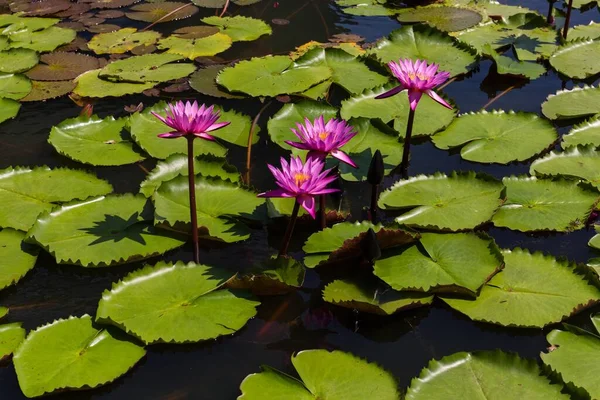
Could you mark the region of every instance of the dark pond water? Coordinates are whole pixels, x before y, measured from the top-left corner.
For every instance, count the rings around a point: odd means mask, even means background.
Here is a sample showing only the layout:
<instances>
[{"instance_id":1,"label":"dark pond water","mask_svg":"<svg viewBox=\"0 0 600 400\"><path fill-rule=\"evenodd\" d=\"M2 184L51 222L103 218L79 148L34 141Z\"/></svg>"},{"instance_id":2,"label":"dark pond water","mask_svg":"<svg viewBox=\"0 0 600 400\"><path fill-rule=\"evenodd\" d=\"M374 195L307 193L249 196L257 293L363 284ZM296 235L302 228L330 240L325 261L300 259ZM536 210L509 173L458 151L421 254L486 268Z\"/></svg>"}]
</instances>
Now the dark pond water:
<instances>
[{"instance_id":1,"label":"dark pond water","mask_svg":"<svg viewBox=\"0 0 600 400\"><path fill-rule=\"evenodd\" d=\"M239 394L239 384L246 375L257 371L262 363L293 373L289 356L296 351L312 348L341 349L378 363L393 373L404 389L431 358L440 358L455 352L498 348L535 359L546 347L545 335L549 330L527 330L505 329L472 322L436 301L433 306L385 318L360 314L324 303L319 293L328 272L309 270L303 290L288 295L262 298L257 317L235 335L195 345L151 345L146 358L124 377L101 389L54 396L63 399L205 399L216 400L235 399ZM94 314L102 292L140 264L91 271L76 267L57 265L49 255L41 254L35 268L19 284L0 293L0 304L12 310L7 322L22 321L27 329L70 315ZM290 20L288 26L273 25L273 35L248 44L238 43L220 57L227 60L272 53L285 53L310 40L325 41L335 33L357 33L372 42L400 26L395 20L385 17L353 17L342 13L331 0L265 0L243 9L232 7L231 12L270 20L277 18ZM15 120L4 123L0 129L0 168L19 165L81 166L62 157L46 142L50 128L64 119L78 115L80 109L66 98L44 103L26 103ZM594 231L582 230L568 235L554 234L535 236L499 229L490 229L490 233L502 248L521 247L544 251L583 263L593 255L586 244ZM250 242L228 246L203 245L201 257L204 263L240 270L272 254L279 244L281 226L255 231ZM513 164L505 167L480 165L461 160L460 156L436 149L429 141L413 146L410 174L457 170L483 171L498 177L529 172L529 164ZM462 112L477 111L492 98L515 83L498 77L490 68L491 62L483 60L475 74L449 85L445 90ZM544 99L562 87L572 88L573 82L564 82L550 70L545 76L511 91L496 101L492 108L538 112ZM136 192L145 174L138 165L123 167L94 169L98 176L109 180L118 192ZM266 132L255 149L252 182L259 190L273 186L265 164L280 157L276 146L268 143ZM97 101L95 111L101 115L126 115L123 106L142 102L149 106L160 99L141 96ZM12 365L0 365L0 399L5 400L23 399ZM344 184L347 194L343 202L357 217L368 200L369 187L358 184ZM224 102L227 106L254 116L262 106L258 100ZM213 14L212 10L203 10L188 20L160 25L156 29L170 32L177 27L197 24L201 16ZM596 8L585 12L574 11L572 25L600 19ZM502 3L523 5L547 13L547 0L511 1ZM291 248L293 256L301 257L301 245L311 231L299 230ZM242 169L245 162L245 150L233 149L229 154L230 161ZM169 260L191 260L191 246L167 255ZM260 121L264 133L267 119L281 107L275 103L267 109ZM589 310L568 322L585 325ZM183 93L177 97L194 97L203 102L215 101L193 93ZM114 22L122 26L145 26L122 18ZM154 163L145 160L143 166L150 170ZM387 179L388 186L399 177ZM567 126L560 128L562 134L568 130Z\"/></svg>"}]
</instances>

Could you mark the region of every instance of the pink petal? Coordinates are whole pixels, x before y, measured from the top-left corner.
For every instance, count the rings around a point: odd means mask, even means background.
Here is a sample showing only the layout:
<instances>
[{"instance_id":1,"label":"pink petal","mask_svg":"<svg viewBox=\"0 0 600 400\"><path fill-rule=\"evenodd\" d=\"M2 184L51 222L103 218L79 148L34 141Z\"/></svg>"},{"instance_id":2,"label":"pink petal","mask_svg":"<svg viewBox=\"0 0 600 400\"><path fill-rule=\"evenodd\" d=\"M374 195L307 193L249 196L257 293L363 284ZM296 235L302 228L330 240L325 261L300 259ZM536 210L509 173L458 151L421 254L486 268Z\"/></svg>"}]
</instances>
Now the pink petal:
<instances>
[{"instance_id":1,"label":"pink petal","mask_svg":"<svg viewBox=\"0 0 600 400\"><path fill-rule=\"evenodd\" d=\"M172 132L168 133L165 133L157 135L158 137L163 138L168 138L168 139L172 138L176 138L185 136L185 134L180 132Z\"/></svg>"},{"instance_id":2,"label":"pink petal","mask_svg":"<svg viewBox=\"0 0 600 400\"><path fill-rule=\"evenodd\" d=\"M421 98L423 93L419 91L409 91L408 95L409 99L410 105L411 110L416 110L417 105Z\"/></svg>"},{"instance_id":3,"label":"pink petal","mask_svg":"<svg viewBox=\"0 0 600 400\"><path fill-rule=\"evenodd\" d=\"M162 122L168 125L166 119L158 114L154 112L151 112L151 114L157 118Z\"/></svg>"},{"instance_id":4,"label":"pink petal","mask_svg":"<svg viewBox=\"0 0 600 400\"><path fill-rule=\"evenodd\" d=\"M314 220L316 217L315 206L315 202L314 197L304 194L297 197L297 200L299 203L311 216Z\"/></svg>"},{"instance_id":5,"label":"pink petal","mask_svg":"<svg viewBox=\"0 0 600 400\"><path fill-rule=\"evenodd\" d=\"M287 198L294 197L293 195L286 191L282 189L276 189L274 190L258 194L257 197L265 198L278 197Z\"/></svg>"},{"instance_id":6,"label":"pink petal","mask_svg":"<svg viewBox=\"0 0 600 400\"><path fill-rule=\"evenodd\" d=\"M323 189L312 192L313 195L321 195L334 193L342 191L339 189L330 188L326 188L324 189Z\"/></svg>"},{"instance_id":7,"label":"pink petal","mask_svg":"<svg viewBox=\"0 0 600 400\"><path fill-rule=\"evenodd\" d=\"M205 132L209 132L217 130L227 126L231 123L229 122L224 122L220 123L217 123L210 126L205 130Z\"/></svg>"},{"instance_id":8,"label":"pink petal","mask_svg":"<svg viewBox=\"0 0 600 400\"><path fill-rule=\"evenodd\" d=\"M311 149L310 145L304 143L289 141L283 141L287 144L293 147L304 150L309 150Z\"/></svg>"},{"instance_id":9,"label":"pink petal","mask_svg":"<svg viewBox=\"0 0 600 400\"><path fill-rule=\"evenodd\" d=\"M203 139L211 141L215 141L216 139L215 137L205 133L195 133L194 135Z\"/></svg>"},{"instance_id":10,"label":"pink petal","mask_svg":"<svg viewBox=\"0 0 600 400\"><path fill-rule=\"evenodd\" d=\"M327 153L319 151L315 151L313 150L309 152L307 156L307 164L309 160L314 160L322 162L326 158L327 154ZM312 167L314 168L317 166L316 165Z\"/></svg>"},{"instance_id":11,"label":"pink petal","mask_svg":"<svg viewBox=\"0 0 600 400\"><path fill-rule=\"evenodd\" d=\"M445 107L449 109L452 109L452 106L448 103L440 96L434 91L433 90L429 90L425 92L428 95L434 100Z\"/></svg>"},{"instance_id":12,"label":"pink petal","mask_svg":"<svg viewBox=\"0 0 600 400\"><path fill-rule=\"evenodd\" d=\"M379 95L374 98L377 99L382 99L390 97L395 95L399 93L404 90L404 86L400 85L396 87Z\"/></svg>"},{"instance_id":13,"label":"pink petal","mask_svg":"<svg viewBox=\"0 0 600 400\"><path fill-rule=\"evenodd\" d=\"M357 169L357 165L347 154L340 150L335 150L330 153L332 157L336 158L341 161Z\"/></svg>"}]
</instances>

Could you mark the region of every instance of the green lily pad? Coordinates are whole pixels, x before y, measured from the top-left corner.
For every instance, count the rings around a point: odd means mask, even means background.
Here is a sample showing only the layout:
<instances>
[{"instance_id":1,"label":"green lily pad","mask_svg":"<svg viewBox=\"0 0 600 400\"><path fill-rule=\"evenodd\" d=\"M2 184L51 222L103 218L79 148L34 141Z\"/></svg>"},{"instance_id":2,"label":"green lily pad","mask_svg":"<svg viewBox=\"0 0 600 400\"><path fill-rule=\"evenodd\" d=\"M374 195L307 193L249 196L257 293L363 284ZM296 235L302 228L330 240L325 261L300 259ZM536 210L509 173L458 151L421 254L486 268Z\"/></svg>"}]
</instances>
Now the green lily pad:
<instances>
[{"instance_id":1,"label":"green lily pad","mask_svg":"<svg viewBox=\"0 0 600 400\"><path fill-rule=\"evenodd\" d=\"M0 305L0 318L2 318L6 316L9 312L9 309L5 307L1 307Z\"/></svg>"},{"instance_id":2,"label":"green lily pad","mask_svg":"<svg viewBox=\"0 0 600 400\"><path fill-rule=\"evenodd\" d=\"M600 40L586 40L582 39L567 43L557 49L552 55L549 60L553 68L562 74L571 78L584 79L595 76L600 73L600 68L598 67L597 56L600 51Z\"/></svg>"},{"instance_id":3,"label":"green lily pad","mask_svg":"<svg viewBox=\"0 0 600 400\"><path fill-rule=\"evenodd\" d=\"M10 35L13 33L23 31L25 30L33 32L48 28L60 22L60 19L56 18L49 18L27 17L20 14L0 14L0 29L0 35Z\"/></svg>"},{"instance_id":4,"label":"green lily pad","mask_svg":"<svg viewBox=\"0 0 600 400\"><path fill-rule=\"evenodd\" d=\"M25 329L21 327L21 323L12 323L10 324L0 325L0 362L1 362L9 358L17 348L21 342L25 339L26 333Z\"/></svg>"},{"instance_id":5,"label":"green lily pad","mask_svg":"<svg viewBox=\"0 0 600 400\"><path fill-rule=\"evenodd\" d=\"M394 290L412 290L424 292L464 292L469 295L475 295L479 288L488 281L490 277L503 268L503 258L493 239L489 237L472 233L444 234L425 233L421 236L419 244L403 249L393 250L389 252L375 262L375 275L391 286Z\"/></svg>"},{"instance_id":6,"label":"green lily pad","mask_svg":"<svg viewBox=\"0 0 600 400\"><path fill-rule=\"evenodd\" d=\"M267 56L259 58L255 58L247 61L241 61L234 66L223 70L217 77L217 83L224 86L228 90L234 92L242 92L256 97L261 96L276 96L282 94L289 94L303 91L331 77L331 69L323 66L294 66L292 60L287 56Z\"/></svg>"},{"instance_id":7,"label":"green lily pad","mask_svg":"<svg viewBox=\"0 0 600 400\"><path fill-rule=\"evenodd\" d=\"M134 28L124 28L114 32L101 33L94 36L87 44L90 50L97 54L122 54L140 46L149 46L155 44L161 37L160 33L153 31L147 31L139 32Z\"/></svg>"},{"instance_id":8,"label":"green lily pad","mask_svg":"<svg viewBox=\"0 0 600 400\"><path fill-rule=\"evenodd\" d=\"M588 245L593 248L599 250L600 250L600 231L599 227L595 227L596 235L589 240Z\"/></svg>"},{"instance_id":9,"label":"green lily pad","mask_svg":"<svg viewBox=\"0 0 600 400\"><path fill-rule=\"evenodd\" d=\"M156 82L136 83L117 83L98 78L102 69L97 69L88 71L77 77L75 81L77 85L73 92L82 97L95 97L99 98L106 97L118 97L130 94L140 93L147 89L149 89L156 85Z\"/></svg>"},{"instance_id":10,"label":"green lily pad","mask_svg":"<svg viewBox=\"0 0 600 400\"><path fill-rule=\"evenodd\" d=\"M11 99L0 98L0 123L13 118L18 114L21 104L15 100Z\"/></svg>"},{"instance_id":11,"label":"green lily pad","mask_svg":"<svg viewBox=\"0 0 600 400\"><path fill-rule=\"evenodd\" d=\"M422 228L454 231L472 229L490 220L497 208L502 204L504 195L504 188L501 183L489 177L472 172L466 173L459 173L453 172L450 176L440 173L428 176L421 175L405 180L400 181L380 195L379 202L379 207L383 209L399 209L408 211L395 219L399 223Z\"/></svg>"},{"instance_id":12,"label":"green lily pad","mask_svg":"<svg viewBox=\"0 0 600 400\"><path fill-rule=\"evenodd\" d=\"M381 119L385 124L394 120L394 128L401 137L405 137L407 120L410 108L408 99L408 95L406 91L385 99L376 99L374 98L395 86L390 84L373 90L367 90L361 94L342 101L340 113L343 119L360 118ZM456 116L457 110L449 110L433 100L428 96L423 96L420 101L415 116L412 137L431 135L447 127Z\"/></svg>"},{"instance_id":13,"label":"green lily pad","mask_svg":"<svg viewBox=\"0 0 600 400\"><path fill-rule=\"evenodd\" d=\"M225 17L212 16L203 18L201 21L209 25L217 26L220 30L220 32L229 36L234 42L241 41L253 41L264 35L272 35L272 28L262 20L243 16Z\"/></svg>"},{"instance_id":14,"label":"green lily pad","mask_svg":"<svg viewBox=\"0 0 600 400\"><path fill-rule=\"evenodd\" d=\"M145 354L145 349L113 332L105 329L100 330L93 327L91 316L85 315L79 318L74 317L64 320L58 320L31 332L15 352L14 357L15 368L21 389L26 397L36 397L59 390L90 389L112 382L132 368Z\"/></svg>"},{"instance_id":15,"label":"green lily pad","mask_svg":"<svg viewBox=\"0 0 600 400\"><path fill-rule=\"evenodd\" d=\"M39 52L49 52L54 50L58 47L70 43L75 39L77 35L75 30L53 26L52 26L43 30L33 32L27 30L15 32L10 35L10 48L21 48L30 49Z\"/></svg>"},{"instance_id":16,"label":"green lily pad","mask_svg":"<svg viewBox=\"0 0 600 400\"><path fill-rule=\"evenodd\" d=\"M356 3L349 7L346 7L342 9L345 13L352 15L359 16L391 16L396 14L399 10L385 7L383 4L377 4L379 3L383 3L379 0L362 0L358 2L343 2L346 4ZM336 2L341 5L342 2Z\"/></svg>"},{"instance_id":17,"label":"green lily pad","mask_svg":"<svg viewBox=\"0 0 600 400\"><path fill-rule=\"evenodd\" d=\"M19 49L12 49L4 51L0 51L0 72L5 73L17 73L26 71L32 68L38 63L39 59L37 54L34 50L17 48Z\"/></svg>"},{"instance_id":18,"label":"green lily pad","mask_svg":"<svg viewBox=\"0 0 600 400\"><path fill-rule=\"evenodd\" d=\"M413 59L420 59L439 64L440 70L449 72L452 76L466 73L475 66L476 57L472 49L460 44L457 40L446 33L424 25L409 25L394 31L386 38L380 40L367 53L376 56L382 64L406 58Z\"/></svg>"},{"instance_id":19,"label":"green lily pad","mask_svg":"<svg viewBox=\"0 0 600 400\"><path fill-rule=\"evenodd\" d=\"M218 240L229 243L249 239L250 231L246 225L233 219L235 217L250 216L265 200L256 197L256 193L250 191L235 183L218 179L196 176L195 186L197 194L196 199L196 207L198 214L198 225L201 237ZM155 208L155 222L165 224L174 229L180 229L186 232L191 231L189 198L188 177L180 176L164 183L158 188L153 197Z\"/></svg>"},{"instance_id":20,"label":"green lily pad","mask_svg":"<svg viewBox=\"0 0 600 400\"><path fill-rule=\"evenodd\" d=\"M513 177L503 177L503 183L506 188L507 199L492 218L492 222L497 226L525 232L547 230L553 231L568 232L583 228L585 225L589 215L600 197L598 191L582 186L576 182L564 180L545 180L534 177Z\"/></svg>"},{"instance_id":21,"label":"green lily pad","mask_svg":"<svg viewBox=\"0 0 600 400\"><path fill-rule=\"evenodd\" d=\"M196 342L234 333L245 325L249 319L256 315L256 308L260 303L237 295L229 290L220 289L232 275L208 266L179 262L173 265L162 262L154 266L149 266L131 273L103 293L98 308L96 322L117 326L148 344L160 342L169 343L181 343Z\"/></svg>"},{"instance_id":22,"label":"green lily pad","mask_svg":"<svg viewBox=\"0 0 600 400\"><path fill-rule=\"evenodd\" d=\"M582 87L576 87L571 90L560 90L554 95L550 95L542 105L542 113L548 118L553 120L558 119L578 118L600 113L600 87L591 87L586 85Z\"/></svg>"},{"instance_id":23,"label":"green lily pad","mask_svg":"<svg viewBox=\"0 0 600 400\"><path fill-rule=\"evenodd\" d=\"M561 148L565 149L579 145L593 145L596 147L600 147L600 113L584 122L574 126L569 132L568 134L562 136Z\"/></svg>"},{"instance_id":24,"label":"green lily pad","mask_svg":"<svg viewBox=\"0 0 600 400\"><path fill-rule=\"evenodd\" d=\"M154 228L152 223L153 211L150 202L143 195L111 195L93 198L80 202L69 203L42 215L28 233L27 241L40 245L55 257L58 263L81 265L85 267L103 267L137 261L158 255L181 246L184 242L181 237Z\"/></svg>"},{"instance_id":25,"label":"green lily pad","mask_svg":"<svg viewBox=\"0 0 600 400\"><path fill-rule=\"evenodd\" d=\"M126 14L126 17L133 20L153 23L158 21L161 23L184 19L198 13L199 9L194 6L181 7L186 5L186 3L173 1L164 1L162 2L156 2L133 5Z\"/></svg>"},{"instance_id":26,"label":"green lily pad","mask_svg":"<svg viewBox=\"0 0 600 400\"><path fill-rule=\"evenodd\" d=\"M186 154L175 154L170 156L165 161L159 161L155 167L140 185L140 193L149 198L162 183L168 181L181 175L188 176L188 159ZM196 174L201 176L219 178L223 180L228 180L235 183L240 182L240 175L236 168L228 163L225 159L207 155L203 155L194 158L194 170Z\"/></svg>"},{"instance_id":27,"label":"green lily pad","mask_svg":"<svg viewBox=\"0 0 600 400\"><path fill-rule=\"evenodd\" d=\"M368 282L344 280L335 280L327 285L323 290L323 298L325 301L339 306L379 315L391 315L398 312L422 306L429 305L433 302L433 295L415 292L398 292L385 287L374 280Z\"/></svg>"},{"instance_id":28,"label":"green lily pad","mask_svg":"<svg viewBox=\"0 0 600 400\"><path fill-rule=\"evenodd\" d=\"M31 81L27 77L23 75L17 74L8 74L0 73L0 98L18 100L26 96L31 91L32 87Z\"/></svg>"},{"instance_id":29,"label":"green lily pad","mask_svg":"<svg viewBox=\"0 0 600 400\"><path fill-rule=\"evenodd\" d=\"M255 266L248 271L237 275L227 282L227 287L230 288L250 290L254 295L279 295L294 291L302 287L304 280L306 271L302 263L290 257L284 256L273 257Z\"/></svg>"},{"instance_id":30,"label":"green lily pad","mask_svg":"<svg viewBox=\"0 0 600 400\"><path fill-rule=\"evenodd\" d=\"M332 73L330 78L332 82L337 84L352 94L358 94L367 89L371 89L385 84L389 81L389 77L381 75L371 70L358 58L340 49L330 48L326 49L317 47L308 52L297 60L295 65L305 67L329 67Z\"/></svg>"},{"instance_id":31,"label":"green lily pad","mask_svg":"<svg viewBox=\"0 0 600 400\"><path fill-rule=\"evenodd\" d=\"M492 57L496 65L496 70L499 75L508 75L533 80L538 78L546 72L545 66L534 61L525 61L513 60L512 58L498 54L489 43L484 49L484 53Z\"/></svg>"},{"instance_id":32,"label":"green lily pad","mask_svg":"<svg viewBox=\"0 0 600 400\"><path fill-rule=\"evenodd\" d=\"M464 114L455 119L446 130L438 133L433 137L433 143L440 149L448 149L461 146L461 157L466 160L484 163L492 163L507 164L514 161L524 161L540 153L551 146L558 138L558 134L550 122L541 118L535 113L521 113L498 111L488 112L484 110L480 112Z\"/></svg>"},{"instance_id":33,"label":"green lily pad","mask_svg":"<svg viewBox=\"0 0 600 400\"><path fill-rule=\"evenodd\" d=\"M71 92L77 85L71 81L31 81L31 90L28 95L22 98L21 102L41 101L55 98L63 96Z\"/></svg>"},{"instance_id":34,"label":"green lily pad","mask_svg":"<svg viewBox=\"0 0 600 400\"><path fill-rule=\"evenodd\" d=\"M25 274L33 268L36 262L39 251L39 249L24 243L25 233L11 229L3 229L0 233L0 258L3 262L0 266L0 290L18 282ZM0 350L0 359L2 358Z\"/></svg>"},{"instance_id":35,"label":"green lily pad","mask_svg":"<svg viewBox=\"0 0 600 400\"><path fill-rule=\"evenodd\" d=\"M578 25L573 27L568 30L567 40L571 41L583 39L596 39L600 38L600 23L592 21L587 25Z\"/></svg>"},{"instance_id":36,"label":"green lily pad","mask_svg":"<svg viewBox=\"0 0 600 400\"><path fill-rule=\"evenodd\" d=\"M217 76L223 69L227 67L226 65L210 65L198 70L190 76L189 83L191 88L202 94L219 98L234 99L244 98L244 96L234 95L227 92L218 87L215 80Z\"/></svg>"},{"instance_id":37,"label":"green lily pad","mask_svg":"<svg viewBox=\"0 0 600 400\"><path fill-rule=\"evenodd\" d=\"M101 70L98 75L99 78L116 82L138 83L155 82L163 82L186 77L196 70L194 63L173 63L182 59L183 57L176 55L163 53L161 54L148 54L139 56L135 56L110 63Z\"/></svg>"},{"instance_id":38,"label":"green lily pad","mask_svg":"<svg viewBox=\"0 0 600 400\"><path fill-rule=\"evenodd\" d=\"M528 250L517 249L502 251L505 262L505 269L493 277L481 290L477 299L441 298L452 308L466 315L473 320L505 326L540 328L550 324L557 323L586 308L600 302L600 290L586 281L582 276L574 272L574 264L539 253L530 253Z\"/></svg>"},{"instance_id":39,"label":"green lily pad","mask_svg":"<svg viewBox=\"0 0 600 400\"><path fill-rule=\"evenodd\" d=\"M446 32L459 31L472 27L480 23L484 17L481 14L473 10L465 8L438 6L430 6L426 7L420 7L412 9L404 9L399 12L396 18L402 23L412 23L421 22L426 23L439 29Z\"/></svg>"},{"instance_id":40,"label":"green lily pad","mask_svg":"<svg viewBox=\"0 0 600 400\"><path fill-rule=\"evenodd\" d=\"M0 226L26 231L33 225L39 215L43 212L52 210L56 204L105 194L112 192L112 186L107 182L98 178L94 175L80 170L62 169L51 169L47 167L37 167L33 169L25 168L9 168L0 171L0 222Z\"/></svg>"},{"instance_id":41,"label":"green lily pad","mask_svg":"<svg viewBox=\"0 0 600 400\"><path fill-rule=\"evenodd\" d=\"M298 400L364 400L372 397L375 392L378 400L399 400L400 396L395 378L389 373L378 366L363 360L351 354L338 351L330 352L326 350L303 350L292 356L292 362L301 380L293 378L269 367L263 367L263 372L251 374L244 379L240 387L242 394L237 400L293 399Z\"/></svg>"},{"instance_id":42,"label":"green lily pad","mask_svg":"<svg viewBox=\"0 0 600 400\"><path fill-rule=\"evenodd\" d=\"M595 187L600 188L600 153L596 151L593 146L578 146L572 147L563 152L552 152L546 156L533 162L530 168L530 174L538 176L562 176L579 178L589 182Z\"/></svg>"},{"instance_id":43,"label":"green lily pad","mask_svg":"<svg viewBox=\"0 0 600 400\"><path fill-rule=\"evenodd\" d=\"M447 356L438 361L434 360L422 371L419 377L413 379L406 395L406 400L439 400L448 399L459 393L466 399L484 398L491 400L514 400L518 399L539 400L567 400L571 397L561 393L562 385L552 384L549 379L541 375L540 369L534 360L523 359L516 355L497 350L471 353L461 352Z\"/></svg>"},{"instance_id":44,"label":"green lily pad","mask_svg":"<svg viewBox=\"0 0 600 400\"><path fill-rule=\"evenodd\" d=\"M52 127L48 141L60 154L76 161L97 166L110 166L131 164L142 160L146 157L141 153L126 131L128 124L128 119L122 118L115 120L112 116L102 119L95 115L91 117L82 116L65 120L56 126Z\"/></svg>"},{"instance_id":45,"label":"green lily pad","mask_svg":"<svg viewBox=\"0 0 600 400\"><path fill-rule=\"evenodd\" d=\"M166 50L166 52L183 56L193 60L193 59L204 56L213 56L226 50L231 47L232 41L230 37L221 33L217 33L203 38L187 39L174 36L170 36L158 42L158 48L162 50Z\"/></svg>"}]
</instances>

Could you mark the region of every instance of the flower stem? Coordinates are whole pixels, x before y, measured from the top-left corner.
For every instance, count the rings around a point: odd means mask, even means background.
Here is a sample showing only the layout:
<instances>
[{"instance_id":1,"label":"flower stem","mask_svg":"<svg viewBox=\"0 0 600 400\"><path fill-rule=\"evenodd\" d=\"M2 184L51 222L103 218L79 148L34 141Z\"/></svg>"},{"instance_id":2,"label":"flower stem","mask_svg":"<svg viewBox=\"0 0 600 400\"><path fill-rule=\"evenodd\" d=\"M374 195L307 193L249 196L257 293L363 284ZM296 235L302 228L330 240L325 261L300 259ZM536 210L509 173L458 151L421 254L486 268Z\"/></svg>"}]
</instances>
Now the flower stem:
<instances>
[{"instance_id":1,"label":"flower stem","mask_svg":"<svg viewBox=\"0 0 600 400\"><path fill-rule=\"evenodd\" d=\"M188 166L189 188L189 193L190 215L192 227L193 251L195 263L199 264L199 247L198 228L196 204L195 193L195 183L194 160L194 154L193 145L195 136L189 134L187 137L188 143Z\"/></svg>"},{"instance_id":2,"label":"flower stem","mask_svg":"<svg viewBox=\"0 0 600 400\"><path fill-rule=\"evenodd\" d=\"M250 185L251 173L251 160L252 148L253 136L255 128L262 114L265 110L272 102L271 100L265 104L260 110L253 120L250 128L249 133L247 144L246 165L246 170L244 178L244 182L248 185Z\"/></svg>"},{"instance_id":3,"label":"flower stem","mask_svg":"<svg viewBox=\"0 0 600 400\"><path fill-rule=\"evenodd\" d=\"M377 199L378 189L379 185L371 185L371 202L370 209L369 220L374 223L376 222L377 204Z\"/></svg>"},{"instance_id":4,"label":"flower stem","mask_svg":"<svg viewBox=\"0 0 600 400\"><path fill-rule=\"evenodd\" d=\"M298 201L295 201L293 210L284 237L279 254L279 256L286 256L289 245L294 229L295 225L298 215L300 205Z\"/></svg>"},{"instance_id":5,"label":"flower stem","mask_svg":"<svg viewBox=\"0 0 600 400\"><path fill-rule=\"evenodd\" d=\"M549 6L547 17L547 23L550 24L552 23L553 17L553 13L555 0L548 0Z\"/></svg>"},{"instance_id":6,"label":"flower stem","mask_svg":"<svg viewBox=\"0 0 600 400\"><path fill-rule=\"evenodd\" d=\"M320 195L319 198L319 203L320 217L319 215L320 223L320 227L321 229L325 229L327 225L326 224L326 202L325 195Z\"/></svg>"},{"instance_id":7,"label":"flower stem","mask_svg":"<svg viewBox=\"0 0 600 400\"><path fill-rule=\"evenodd\" d=\"M573 4L573 0L569 0L568 5L567 13L566 16L563 31L563 39L565 39L566 40L568 32L570 21Z\"/></svg>"},{"instance_id":8,"label":"flower stem","mask_svg":"<svg viewBox=\"0 0 600 400\"><path fill-rule=\"evenodd\" d=\"M411 140L414 121L415 115L415 111L411 108L409 112L409 117L408 117L406 133L404 141L403 156L401 164L401 170L405 176L408 168L409 161L410 147Z\"/></svg>"}]
</instances>

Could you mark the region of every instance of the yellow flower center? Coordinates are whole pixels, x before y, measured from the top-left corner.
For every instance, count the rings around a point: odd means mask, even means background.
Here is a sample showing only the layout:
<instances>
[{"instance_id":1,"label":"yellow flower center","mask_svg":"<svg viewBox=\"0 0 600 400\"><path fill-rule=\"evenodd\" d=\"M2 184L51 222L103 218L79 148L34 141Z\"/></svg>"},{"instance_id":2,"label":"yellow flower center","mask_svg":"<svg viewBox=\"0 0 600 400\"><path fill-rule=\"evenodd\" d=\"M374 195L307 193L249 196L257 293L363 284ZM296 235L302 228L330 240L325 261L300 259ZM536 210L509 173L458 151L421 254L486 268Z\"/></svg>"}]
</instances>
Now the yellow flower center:
<instances>
[{"instance_id":1,"label":"yellow flower center","mask_svg":"<svg viewBox=\"0 0 600 400\"><path fill-rule=\"evenodd\" d=\"M300 186L305 182L310 179L310 175L300 172L294 174L294 179L296 186Z\"/></svg>"},{"instance_id":2,"label":"yellow flower center","mask_svg":"<svg viewBox=\"0 0 600 400\"><path fill-rule=\"evenodd\" d=\"M325 140L329 135L329 133L324 131L320 133L318 134L320 135L318 135L321 140Z\"/></svg>"},{"instance_id":3,"label":"yellow flower center","mask_svg":"<svg viewBox=\"0 0 600 400\"><path fill-rule=\"evenodd\" d=\"M427 80L427 77L421 74L409 73L408 75L410 79L410 80L414 80L415 78L419 78L421 80Z\"/></svg>"}]
</instances>

